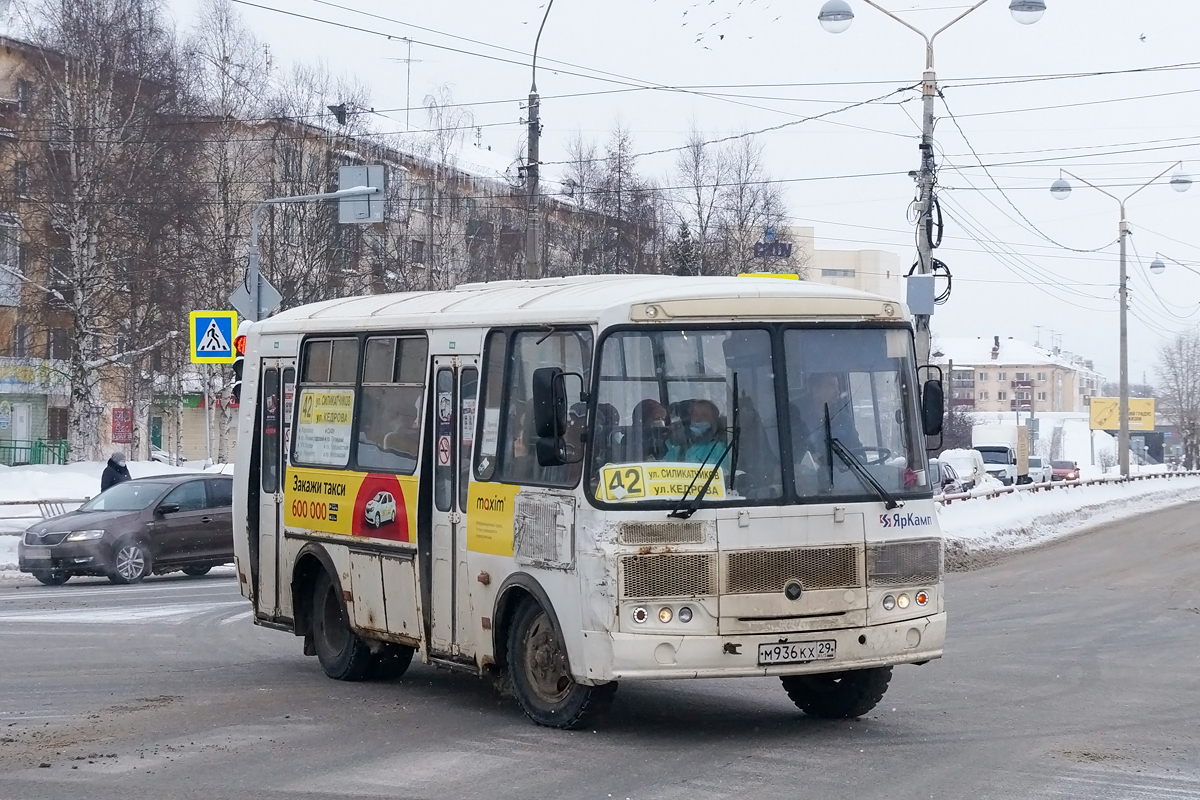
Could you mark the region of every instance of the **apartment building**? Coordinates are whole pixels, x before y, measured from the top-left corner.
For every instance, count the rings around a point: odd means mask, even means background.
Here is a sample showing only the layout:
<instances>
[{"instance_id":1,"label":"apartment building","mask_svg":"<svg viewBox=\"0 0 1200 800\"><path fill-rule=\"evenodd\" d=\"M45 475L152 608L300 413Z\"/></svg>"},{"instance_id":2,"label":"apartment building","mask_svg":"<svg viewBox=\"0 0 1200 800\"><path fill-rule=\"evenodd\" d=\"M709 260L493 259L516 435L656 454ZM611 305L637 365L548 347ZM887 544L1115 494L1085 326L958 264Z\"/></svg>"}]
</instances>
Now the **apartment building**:
<instances>
[{"instance_id":1,"label":"apartment building","mask_svg":"<svg viewBox=\"0 0 1200 800\"><path fill-rule=\"evenodd\" d=\"M935 337L931 360L947 371L948 401L952 407L967 411L998 412L1012 411L1039 412L1081 412L1087 409L1091 398L1099 394L1103 381L1092 361L1058 348L1045 348L1010 337L993 336L970 338Z\"/></svg>"}]
</instances>

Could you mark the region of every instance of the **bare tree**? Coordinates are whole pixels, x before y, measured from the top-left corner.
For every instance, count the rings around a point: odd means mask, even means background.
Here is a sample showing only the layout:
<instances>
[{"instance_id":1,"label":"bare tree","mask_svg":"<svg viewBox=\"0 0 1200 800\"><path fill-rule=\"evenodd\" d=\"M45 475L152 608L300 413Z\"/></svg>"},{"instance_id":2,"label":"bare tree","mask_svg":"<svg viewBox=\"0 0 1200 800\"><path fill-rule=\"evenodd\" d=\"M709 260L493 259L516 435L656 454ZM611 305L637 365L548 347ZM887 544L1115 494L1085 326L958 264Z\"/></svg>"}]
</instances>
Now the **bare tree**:
<instances>
[{"instance_id":1,"label":"bare tree","mask_svg":"<svg viewBox=\"0 0 1200 800\"><path fill-rule=\"evenodd\" d=\"M1160 383L1161 411L1179 431L1182 440L1184 463L1188 469L1194 469L1200 461L1200 331L1194 330L1177 335L1171 342L1161 348L1158 355L1158 375Z\"/></svg>"},{"instance_id":2,"label":"bare tree","mask_svg":"<svg viewBox=\"0 0 1200 800\"><path fill-rule=\"evenodd\" d=\"M699 264L698 274L715 275L762 271L785 271L805 275L804 250L792 250L789 255L765 252L760 246L766 230L773 230L778 241L787 242L789 238L786 206L780 186L772 180L765 167L763 147L754 136L742 135L716 142L705 139L707 135L693 126L683 147L677 155L673 180L676 187L672 205L679 222L687 221Z\"/></svg>"},{"instance_id":3,"label":"bare tree","mask_svg":"<svg viewBox=\"0 0 1200 800\"><path fill-rule=\"evenodd\" d=\"M268 190L272 196L300 195L326 191L336 186L337 169L341 164L364 162L368 154L357 152L358 140L368 132L369 96L365 87L353 79L333 76L322 62L311 65L296 65L279 86L267 113L275 118L269 134L272 171ZM284 308L335 297L366 293L370 289L369 273L359 269L362 231L354 227L337 225L337 208L331 204L311 203L273 207L267 214L263 247L266 274L281 292ZM347 106L346 125L339 124L328 108L334 98Z\"/></svg>"},{"instance_id":4,"label":"bare tree","mask_svg":"<svg viewBox=\"0 0 1200 800\"><path fill-rule=\"evenodd\" d=\"M677 155L675 180L678 196L674 208L681 227L686 224L694 253L694 274L700 275L709 274L714 247L713 239L717 237L720 224L721 203L726 192L730 169L726 150L705 141L704 136L693 120L685 146Z\"/></svg>"},{"instance_id":5,"label":"bare tree","mask_svg":"<svg viewBox=\"0 0 1200 800\"><path fill-rule=\"evenodd\" d=\"M23 137L21 148L31 176L27 204L37 219L39 256L47 262L51 291L47 316L69 319L70 335L64 345L70 391L68 434L71 459L99 457L104 407L101 384L125 363L156 350L169 334L147 341L135 323L149 307L147 298L128 291L138 279L138 246L129 238L156 226L144 212L163 182L171 143L178 139L170 124L184 105L179 89L180 69L173 37L163 21L159 0L36 0L24 8L24 25L35 52L30 60L36 73L39 136ZM163 331L157 318L149 328Z\"/></svg>"}]
</instances>

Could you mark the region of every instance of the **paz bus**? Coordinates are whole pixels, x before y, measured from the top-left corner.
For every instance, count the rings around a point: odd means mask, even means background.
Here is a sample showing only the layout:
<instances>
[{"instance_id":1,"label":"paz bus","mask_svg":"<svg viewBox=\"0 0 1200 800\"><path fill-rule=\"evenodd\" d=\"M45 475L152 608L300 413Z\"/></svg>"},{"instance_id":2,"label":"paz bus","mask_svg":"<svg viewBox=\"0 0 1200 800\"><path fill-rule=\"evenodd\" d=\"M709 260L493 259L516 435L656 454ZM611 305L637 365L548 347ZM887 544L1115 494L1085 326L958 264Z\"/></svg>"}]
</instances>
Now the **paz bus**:
<instances>
[{"instance_id":1,"label":"paz bus","mask_svg":"<svg viewBox=\"0 0 1200 800\"><path fill-rule=\"evenodd\" d=\"M237 577L259 625L295 634L329 677L341 680L387 679L403 673L416 653L425 664L505 679L526 715L538 725L573 728L610 702L620 680L775 675L802 712L825 718L857 717L880 702L895 664L921 664L942 656L944 640L943 553L924 444L940 430L943 399L939 380L918 383L911 317L898 301L837 287L763 277L584 276L462 285L453 290L336 299L292 309L249 327L236 459L235 532Z\"/></svg>"}]
</instances>

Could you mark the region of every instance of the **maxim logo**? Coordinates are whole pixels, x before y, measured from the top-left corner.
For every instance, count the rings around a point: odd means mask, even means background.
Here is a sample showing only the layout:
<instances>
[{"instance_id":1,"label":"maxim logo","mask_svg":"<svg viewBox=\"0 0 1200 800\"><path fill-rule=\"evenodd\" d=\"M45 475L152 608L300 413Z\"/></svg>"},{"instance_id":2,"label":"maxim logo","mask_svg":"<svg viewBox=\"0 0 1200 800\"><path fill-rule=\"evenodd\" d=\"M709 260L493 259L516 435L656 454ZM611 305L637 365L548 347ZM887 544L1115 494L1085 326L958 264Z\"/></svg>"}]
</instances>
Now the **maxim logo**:
<instances>
[{"instance_id":1,"label":"maxim logo","mask_svg":"<svg viewBox=\"0 0 1200 800\"><path fill-rule=\"evenodd\" d=\"M501 497L494 497L490 498L484 497L478 497L475 506L476 510L485 511L504 512L506 500Z\"/></svg>"}]
</instances>

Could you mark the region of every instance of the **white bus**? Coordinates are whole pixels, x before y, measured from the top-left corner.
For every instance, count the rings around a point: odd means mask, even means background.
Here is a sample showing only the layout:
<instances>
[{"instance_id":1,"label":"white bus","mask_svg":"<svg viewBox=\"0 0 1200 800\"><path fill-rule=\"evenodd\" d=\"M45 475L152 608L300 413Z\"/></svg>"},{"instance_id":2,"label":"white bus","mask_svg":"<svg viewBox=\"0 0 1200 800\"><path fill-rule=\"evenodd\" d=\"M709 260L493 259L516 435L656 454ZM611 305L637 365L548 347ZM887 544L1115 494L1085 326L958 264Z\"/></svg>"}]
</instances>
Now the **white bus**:
<instances>
[{"instance_id":1,"label":"white bus","mask_svg":"<svg viewBox=\"0 0 1200 800\"><path fill-rule=\"evenodd\" d=\"M236 463L235 532L238 581L258 624L294 633L330 677L347 681L398 676L417 651L425 664L508 678L519 705L536 724L575 727L610 700L619 680L778 675L793 702L807 714L834 718L864 715L884 696L893 666L940 658L944 644L943 550L926 469L925 437L939 432L943 400L938 380L918 386L911 321L900 302L836 287L764 277L589 276L460 286L454 290L339 299L293 309L249 327Z\"/></svg>"}]
</instances>

